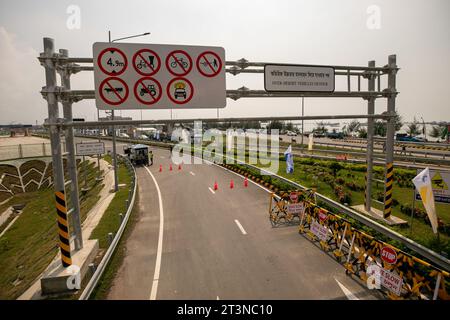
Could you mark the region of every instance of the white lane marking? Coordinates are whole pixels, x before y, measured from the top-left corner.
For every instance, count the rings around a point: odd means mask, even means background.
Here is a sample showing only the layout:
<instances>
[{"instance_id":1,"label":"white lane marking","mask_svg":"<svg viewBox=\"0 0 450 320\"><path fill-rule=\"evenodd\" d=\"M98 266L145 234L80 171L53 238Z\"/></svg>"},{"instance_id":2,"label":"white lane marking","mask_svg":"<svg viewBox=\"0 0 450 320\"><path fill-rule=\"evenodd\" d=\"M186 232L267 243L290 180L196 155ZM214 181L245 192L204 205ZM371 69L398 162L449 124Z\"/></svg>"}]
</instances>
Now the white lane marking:
<instances>
[{"instance_id":1,"label":"white lane marking","mask_svg":"<svg viewBox=\"0 0 450 320\"><path fill-rule=\"evenodd\" d=\"M162 198L159 186L154 176L148 168L144 167L152 178L157 190L159 202L160 216L159 233L156 259L155 268L152 287L150 296L150 300L156 300L160 271L163 240L164 224L164 218L163 205Z\"/></svg>"},{"instance_id":2,"label":"white lane marking","mask_svg":"<svg viewBox=\"0 0 450 320\"><path fill-rule=\"evenodd\" d=\"M243 235L246 235L247 233L243 227L237 219L234 220L237 225L241 231Z\"/></svg>"},{"instance_id":3,"label":"white lane marking","mask_svg":"<svg viewBox=\"0 0 450 320\"><path fill-rule=\"evenodd\" d=\"M208 187L208 188L211 193L215 194L215 191L210 187Z\"/></svg>"},{"instance_id":4,"label":"white lane marking","mask_svg":"<svg viewBox=\"0 0 450 320\"><path fill-rule=\"evenodd\" d=\"M358 298L348 289L341 283L335 278L334 278L337 283L348 299L349 300L359 300L359 298Z\"/></svg>"},{"instance_id":5,"label":"white lane marking","mask_svg":"<svg viewBox=\"0 0 450 320\"><path fill-rule=\"evenodd\" d=\"M191 171L189 173L193 176L195 176L195 173Z\"/></svg>"}]
</instances>

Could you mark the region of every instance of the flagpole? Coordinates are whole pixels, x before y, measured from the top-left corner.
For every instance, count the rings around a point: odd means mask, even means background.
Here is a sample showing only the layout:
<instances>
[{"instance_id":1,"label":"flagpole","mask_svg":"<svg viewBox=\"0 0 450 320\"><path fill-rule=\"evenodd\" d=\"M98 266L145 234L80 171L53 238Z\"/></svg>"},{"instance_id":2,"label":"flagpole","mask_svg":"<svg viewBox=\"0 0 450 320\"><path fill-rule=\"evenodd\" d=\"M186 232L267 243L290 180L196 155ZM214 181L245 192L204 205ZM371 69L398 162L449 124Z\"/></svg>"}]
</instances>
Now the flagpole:
<instances>
[{"instance_id":1,"label":"flagpole","mask_svg":"<svg viewBox=\"0 0 450 320\"><path fill-rule=\"evenodd\" d=\"M413 196L412 209L411 213L410 228L410 234L412 234L412 229L413 219L415 207L416 191L416 189L414 185L413 186Z\"/></svg>"}]
</instances>

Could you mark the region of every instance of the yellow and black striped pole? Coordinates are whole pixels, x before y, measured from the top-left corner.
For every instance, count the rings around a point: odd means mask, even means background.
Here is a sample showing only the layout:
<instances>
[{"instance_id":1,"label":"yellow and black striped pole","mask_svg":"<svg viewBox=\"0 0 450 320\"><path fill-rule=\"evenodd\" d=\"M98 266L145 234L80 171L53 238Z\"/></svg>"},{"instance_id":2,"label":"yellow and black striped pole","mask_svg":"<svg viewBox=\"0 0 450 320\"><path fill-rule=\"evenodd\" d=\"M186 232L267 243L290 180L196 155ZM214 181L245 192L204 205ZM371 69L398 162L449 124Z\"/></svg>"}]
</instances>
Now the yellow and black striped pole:
<instances>
[{"instance_id":1,"label":"yellow and black striped pole","mask_svg":"<svg viewBox=\"0 0 450 320\"><path fill-rule=\"evenodd\" d=\"M58 227L59 241L59 245L61 254L61 258L63 266L66 267L72 265L71 253L70 246L70 239L68 223L67 214L67 209L66 205L65 192L63 191L56 191L55 194L57 215Z\"/></svg>"},{"instance_id":2,"label":"yellow and black striped pole","mask_svg":"<svg viewBox=\"0 0 450 320\"><path fill-rule=\"evenodd\" d=\"M391 214L392 208L392 201L393 181L393 163L387 163L386 166L386 174L385 187L384 208L384 215L383 213L384 218L389 218Z\"/></svg>"}]
</instances>

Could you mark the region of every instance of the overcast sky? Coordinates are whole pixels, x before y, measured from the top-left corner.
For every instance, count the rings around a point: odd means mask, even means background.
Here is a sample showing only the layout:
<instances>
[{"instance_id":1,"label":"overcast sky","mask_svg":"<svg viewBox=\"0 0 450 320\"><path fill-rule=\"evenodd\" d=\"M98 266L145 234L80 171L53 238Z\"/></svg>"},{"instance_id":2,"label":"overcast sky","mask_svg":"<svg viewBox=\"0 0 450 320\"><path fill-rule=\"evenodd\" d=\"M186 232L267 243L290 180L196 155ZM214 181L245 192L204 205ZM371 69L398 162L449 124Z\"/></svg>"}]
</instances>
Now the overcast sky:
<instances>
[{"instance_id":1,"label":"overcast sky","mask_svg":"<svg viewBox=\"0 0 450 320\"><path fill-rule=\"evenodd\" d=\"M405 0L367 1L363 0L293 1L278 0L266 1L225 0L143 1L26 1L0 1L0 124L41 122L47 117L47 107L39 92L45 84L44 70L36 58L43 49L42 37L55 38L56 49L67 48L71 56L92 57L92 43L108 40L107 30L111 30L113 39L149 31L151 35L133 40L137 42L221 46L225 48L226 60L236 60L244 57L251 61L302 64L341 65L366 65L369 60L376 60L377 65L386 65L389 54L397 54L397 62L400 69L397 80L398 97L397 108L405 120L423 117L425 121L440 120L450 121L450 18L450 0L417 1ZM227 100L227 107L220 110L220 117L298 115L301 111L300 98L266 98L254 99ZM320 98L305 98L305 111L306 115L349 114L364 114L367 110L367 103L361 99ZM252 89L263 89L263 75L227 75L227 89L236 89L244 85ZM97 114L94 99L74 104L74 116L94 120ZM83 72L72 77L72 89L93 89L93 72ZM178 110L173 112L174 118L205 117L216 117L216 110ZM170 110L144 110L143 119L170 118ZM74 12L67 12L74 4L80 11L80 28L68 28L67 23ZM380 98L376 105L377 112L386 111L386 101ZM123 111L122 115L140 118L140 111Z\"/></svg>"}]
</instances>

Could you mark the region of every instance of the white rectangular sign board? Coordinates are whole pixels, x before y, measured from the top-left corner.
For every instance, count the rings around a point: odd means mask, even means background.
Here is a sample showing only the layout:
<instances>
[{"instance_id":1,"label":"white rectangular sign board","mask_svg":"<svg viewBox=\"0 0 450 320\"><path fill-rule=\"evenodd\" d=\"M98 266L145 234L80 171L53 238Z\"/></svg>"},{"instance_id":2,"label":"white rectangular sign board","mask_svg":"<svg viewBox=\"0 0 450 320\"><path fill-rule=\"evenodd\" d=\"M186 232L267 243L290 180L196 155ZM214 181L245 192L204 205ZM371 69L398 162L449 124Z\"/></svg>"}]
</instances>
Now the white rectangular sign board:
<instances>
[{"instance_id":1,"label":"white rectangular sign board","mask_svg":"<svg viewBox=\"0 0 450 320\"><path fill-rule=\"evenodd\" d=\"M170 109L221 108L226 107L225 52L224 48L219 47L151 44L98 42L93 44L95 96L97 108L102 110L143 109Z\"/></svg>"},{"instance_id":2,"label":"white rectangular sign board","mask_svg":"<svg viewBox=\"0 0 450 320\"><path fill-rule=\"evenodd\" d=\"M431 183L435 202L448 203L450 204L450 172L442 170L430 169ZM421 200L420 194L416 191L416 199ZM417 173L419 173L423 170L418 168Z\"/></svg>"},{"instance_id":3,"label":"white rectangular sign board","mask_svg":"<svg viewBox=\"0 0 450 320\"><path fill-rule=\"evenodd\" d=\"M302 202L300 203L296 203L288 204L287 207L287 211L292 214L298 215L302 215L304 210L304 206Z\"/></svg>"},{"instance_id":4,"label":"white rectangular sign board","mask_svg":"<svg viewBox=\"0 0 450 320\"><path fill-rule=\"evenodd\" d=\"M264 80L265 90L268 92L334 92L335 88L335 71L333 67L323 66L294 65L270 64L266 64L264 70Z\"/></svg>"},{"instance_id":5,"label":"white rectangular sign board","mask_svg":"<svg viewBox=\"0 0 450 320\"><path fill-rule=\"evenodd\" d=\"M315 220L312 220L312 222L310 226L310 231L315 235L321 240L323 241L327 241L328 239L328 229L327 227L322 225Z\"/></svg>"},{"instance_id":6,"label":"white rectangular sign board","mask_svg":"<svg viewBox=\"0 0 450 320\"><path fill-rule=\"evenodd\" d=\"M105 147L103 142L90 142L88 143L77 143L76 146L76 154L80 156L89 155L105 154Z\"/></svg>"}]
</instances>

